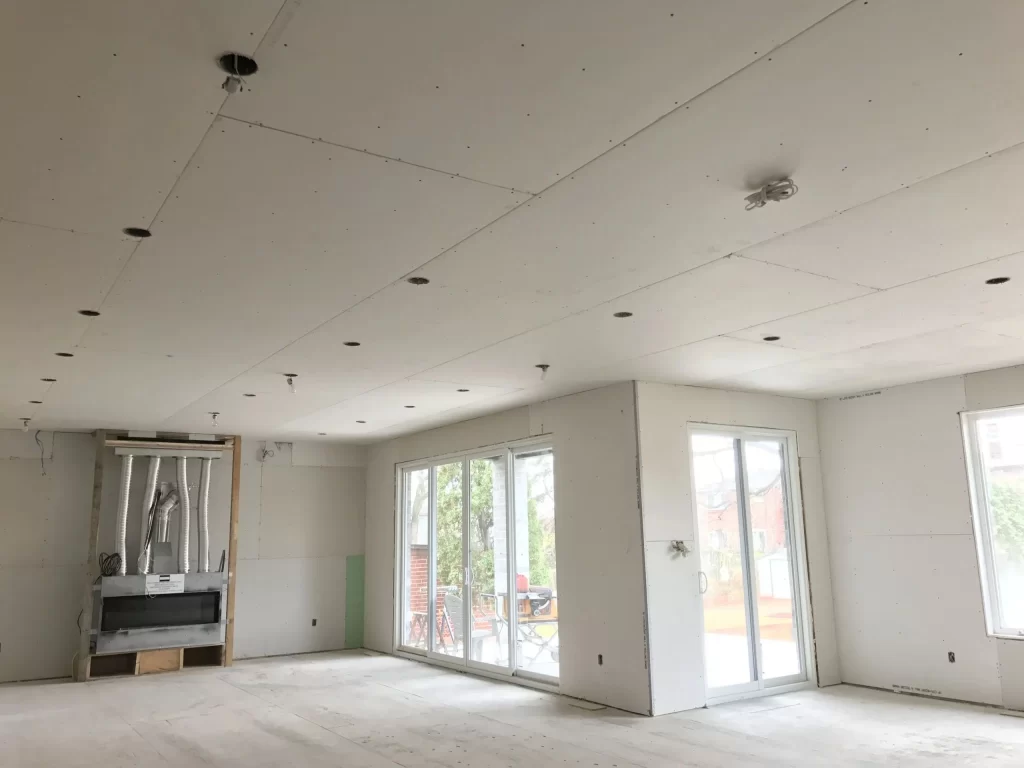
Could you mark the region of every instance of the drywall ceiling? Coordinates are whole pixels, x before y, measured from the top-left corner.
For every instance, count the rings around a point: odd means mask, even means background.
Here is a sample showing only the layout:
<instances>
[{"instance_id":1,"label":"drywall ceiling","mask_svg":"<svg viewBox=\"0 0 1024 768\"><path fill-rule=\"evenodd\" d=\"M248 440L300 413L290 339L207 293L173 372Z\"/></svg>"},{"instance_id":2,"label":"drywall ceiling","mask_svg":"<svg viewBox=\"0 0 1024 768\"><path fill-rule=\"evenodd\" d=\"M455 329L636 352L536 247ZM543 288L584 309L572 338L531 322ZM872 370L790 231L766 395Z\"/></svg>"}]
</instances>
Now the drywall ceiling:
<instances>
[{"instance_id":1,"label":"drywall ceiling","mask_svg":"<svg viewBox=\"0 0 1024 768\"><path fill-rule=\"evenodd\" d=\"M821 397L1024 361L1024 200L1023 47L1024 5L1002 2L797 0L484 2L215 0L165 4L104 0L16 0L0 6L0 86L8 119L0 122L0 427L128 428L211 432L213 411L223 432L368 441L630 378ZM801 186L793 200L746 212L743 197L760 184L788 174ZM227 50L254 56L261 69L229 96L215 60ZM141 241L122 234L123 227L148 227L154 235ZM283 374L298 374L291 394Z\"/></svg>"}]
</instances>

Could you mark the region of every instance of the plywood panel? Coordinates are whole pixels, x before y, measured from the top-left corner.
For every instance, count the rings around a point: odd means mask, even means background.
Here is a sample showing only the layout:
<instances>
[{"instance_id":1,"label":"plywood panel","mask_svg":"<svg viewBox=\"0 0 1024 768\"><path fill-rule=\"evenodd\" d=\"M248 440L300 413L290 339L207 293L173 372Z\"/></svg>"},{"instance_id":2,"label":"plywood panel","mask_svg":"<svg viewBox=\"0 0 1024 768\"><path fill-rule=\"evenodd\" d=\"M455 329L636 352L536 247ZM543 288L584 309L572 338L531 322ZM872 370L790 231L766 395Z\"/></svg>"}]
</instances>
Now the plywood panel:
<instances>
[{"instance_id":1,"label":"plywood panel","mask_svg":"<svg viewBox=\"0 0 1024 768\"><path fill-rule=\"evenodd\" d=\"M140 651L137 656L136 674L142 675L180 670L182 666L182 648Z\"/></svg>"}]
</instances>

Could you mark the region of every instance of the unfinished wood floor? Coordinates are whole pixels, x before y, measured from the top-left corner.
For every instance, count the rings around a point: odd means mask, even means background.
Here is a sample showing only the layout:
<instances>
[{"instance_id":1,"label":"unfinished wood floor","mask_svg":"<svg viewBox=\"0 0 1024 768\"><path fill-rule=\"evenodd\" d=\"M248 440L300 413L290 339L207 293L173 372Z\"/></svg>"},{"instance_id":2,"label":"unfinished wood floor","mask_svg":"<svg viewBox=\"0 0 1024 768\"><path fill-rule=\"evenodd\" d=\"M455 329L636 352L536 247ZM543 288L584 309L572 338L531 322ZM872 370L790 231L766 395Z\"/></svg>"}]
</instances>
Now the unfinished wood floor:
<instances>
[{"instance_id":1,"label":"unfinished wood floor","mask_svg":"<svg viewBox=\"0 0 1024 768\"><path fill-rule=\"evenodd\" d=\"M507 684L491 682L395 658L348 652L244 662L229 670L209 669L142 678L0 686L0 767L46 766L120 768L130 766L280 766L370 768L426 766L475 768L565 766L613 768L679 766L905 766L1024 765L1024 720L983 708L924 700L845 686L745 702L650 720L609 709L590 711L573 706L569 700Z\"/></svg>"}]
</instances>

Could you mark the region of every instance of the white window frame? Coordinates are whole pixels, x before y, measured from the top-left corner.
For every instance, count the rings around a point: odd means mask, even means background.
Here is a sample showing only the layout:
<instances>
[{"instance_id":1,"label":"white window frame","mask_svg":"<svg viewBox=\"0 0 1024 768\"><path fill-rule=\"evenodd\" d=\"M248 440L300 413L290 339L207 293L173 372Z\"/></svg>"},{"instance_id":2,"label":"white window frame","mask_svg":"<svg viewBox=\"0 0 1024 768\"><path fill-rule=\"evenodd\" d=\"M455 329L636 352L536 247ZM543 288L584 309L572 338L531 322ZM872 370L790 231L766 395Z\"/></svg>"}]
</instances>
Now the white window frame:
<instances>
[{"instance_id":1,"label":"white window frame","mask_svg":"<svg viewBox=\"0 0 1024 768\"><path fill-rule=\"evenodd\" d=\"M995 415L1015 413L1024 416L1024 405L1003 408L961 412L961 419L964 441L971 509L979 567L981 592L988 635L1003 639L1024 640L1024 627L1010 627L1003 624L999 596L999 583L994 563L992 532L992 515L988 501L988 485L977 427L980 419Z\"/></svg>"},{"instance_id":2,"label":"white window frame","mask_svg":"<svg viewBox=\"0 0 1024 768\"><path fill-rule=\"evenodd\" d=\"M533 449L550 449L555 457L557 472L557 458L552 435L544 435L501 443L481 448L404 462L395 465L395 573L393 650L398 655L498 679L515 679L526 684L546 690L558 690L559 679L520 668L517 650L519 628L515 611L509 610L513 617L510 628L510 657L508 667L473 661L464 647L463 658L436 653L433 649L433 621L428 618L426 650L403 644L405 596L405 521L404 476L406 471L428 469L431 487L429 494L431 539L435 523L434 469L442 465L462 462L464 466L464 483L468 473L468 463L474 459L489 458L503 453L506 463L506 507L505 511L508 570L508 594L515 594L515 540L513 516L514 500L514 461L517 454ZM428 607L434 604L436 583L434 572L433 544L431 544ZM463 510L463 541L466 548L468 540L469 510L467 506ZM464 486L464 505L468 504L468 486ZM466 600L467 615L471 613L471 604ZM468 574L463 587L469 588Z\"/></svg>"},{"instance_id":3,"label":"white window frame","mask_svg":"<svg viewBox=\"0 0 1024 768\"><path fill-rule=\"evenodd\" d=\"M791 677L764 680L761 667L759 627L753 621L755 663L758 673L753 682L719 689L709 688L705 679L706 704L711 705L774 693L782 693L817 686L817 670L813 629L813 616L810 599L809 575L801 484L796 431L770 428L738 426L699 422L687 422L686 448L690 479L690 488L696 488L692 444L693 434L715 435L743 440L755 440L762 438L781 441L784 452L783 464L792 538L791 571L791 585L802 672ZM691 512L694 532L699 530L698 500L695 492L691 497ZM704 654L704 629L702 608L701 653Z\"/></svg>"}]
</instances>

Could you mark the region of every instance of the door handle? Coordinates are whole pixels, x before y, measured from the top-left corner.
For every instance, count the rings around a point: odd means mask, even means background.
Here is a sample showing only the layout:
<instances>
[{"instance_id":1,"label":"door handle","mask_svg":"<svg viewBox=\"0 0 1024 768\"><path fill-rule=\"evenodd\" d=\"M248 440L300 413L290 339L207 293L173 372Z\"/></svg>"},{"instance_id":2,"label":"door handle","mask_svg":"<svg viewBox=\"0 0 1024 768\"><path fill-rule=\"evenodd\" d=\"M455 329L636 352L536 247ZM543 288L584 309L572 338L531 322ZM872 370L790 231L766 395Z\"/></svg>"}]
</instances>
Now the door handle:
<instances>
[{"instance_id":1,"label":"door handle","mask_svg":"<svg viewBox=\"0 0 1024 768\"><path fill-rule=\"evenodd\" d=\"M706 594L708 587L707 575L702 571L698 571L698 578L699 594Z\"/></svg>"}]
</instances>

